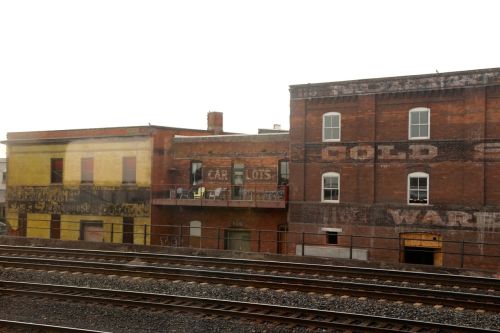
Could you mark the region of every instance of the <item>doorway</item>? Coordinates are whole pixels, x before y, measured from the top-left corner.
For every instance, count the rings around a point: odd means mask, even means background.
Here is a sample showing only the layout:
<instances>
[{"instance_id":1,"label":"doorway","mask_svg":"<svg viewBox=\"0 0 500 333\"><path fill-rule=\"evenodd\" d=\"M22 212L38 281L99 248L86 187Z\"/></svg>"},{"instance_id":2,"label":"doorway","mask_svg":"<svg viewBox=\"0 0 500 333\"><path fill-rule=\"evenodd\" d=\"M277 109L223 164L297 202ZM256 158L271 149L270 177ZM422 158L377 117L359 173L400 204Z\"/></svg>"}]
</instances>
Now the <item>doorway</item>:
<instances>
[{"instance_id":1,"label":"doorway","mask_svg":"<svg viewBox=\"0 0 500 333\"><path fill-rule=\"evenodd\" d=\"M231 230L225 230L225 250L231 250L249 252L250 248L251 232L247 230Z\"/></svg>"},{"instance_id":2,"label":"doorway","mask_svg":"<svg viewBox=\"0 0 500 333\"><path fill-rule=\"evenodd\" d=\"M287 254L287 238L288 226L285 224L280 224L282 225L278 225L277 238L277 253L280 254Z\"/></svg>"},{"instance_id":3,"label":"doorway","mask_svg":"<svg viewBox=\"0 0 500 333\"><path fill-rule=\"evenodd\" d=\"M103 231L103 222L101 221L81 221L80 238L80 240L82 240L94 242L103 242L104 238Z\"/></svg>"},{"instance_id":4,"label":"doorway","mask_svg":"<svg viewBox=\"0 0 500 333\"><path fill-rule=\"evenodd\" d=\"M442 262L443 258L442 253L442 238L439 234L422 232L424 233L404 233L400 234L401 250L400 257L400 261L404 263L429 265L442 266Z\"/></svg>"},{"instance_id":5,"label":"doorway","mask_svg":"<svg viewBox=\"0 0 500 333\"><path fill-rule=\"evenodd\" d=\"M123 217L123 236L122 243L127 244L133 244L134 242L134 218L132 217Z\"/></svg>"}]
</instances>

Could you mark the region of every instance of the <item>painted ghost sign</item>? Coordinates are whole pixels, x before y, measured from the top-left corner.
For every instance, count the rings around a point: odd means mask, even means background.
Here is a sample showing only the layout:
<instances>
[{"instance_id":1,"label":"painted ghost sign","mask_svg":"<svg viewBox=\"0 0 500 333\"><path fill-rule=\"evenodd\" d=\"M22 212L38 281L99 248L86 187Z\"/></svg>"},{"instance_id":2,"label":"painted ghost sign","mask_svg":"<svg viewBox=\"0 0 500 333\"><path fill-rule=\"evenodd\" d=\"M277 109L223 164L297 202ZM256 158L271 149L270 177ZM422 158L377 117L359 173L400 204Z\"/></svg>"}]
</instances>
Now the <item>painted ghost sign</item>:
<instances>
[{"instance_id":1,"label":"painted ghost sign","mask_svg":"<svg viewBox=\"0 0 500 333\"><path fill-rule=\"evenodd\" d=\"M61 214L84 215L117 216L131 216L142 217L149 216L150 212L150 188L94 187L68 188L49 186L32 187L28 186L20 187L9 187L7 193L7 204L9 209L20 212L33 213Z\"/></svg>"}]
</instances>

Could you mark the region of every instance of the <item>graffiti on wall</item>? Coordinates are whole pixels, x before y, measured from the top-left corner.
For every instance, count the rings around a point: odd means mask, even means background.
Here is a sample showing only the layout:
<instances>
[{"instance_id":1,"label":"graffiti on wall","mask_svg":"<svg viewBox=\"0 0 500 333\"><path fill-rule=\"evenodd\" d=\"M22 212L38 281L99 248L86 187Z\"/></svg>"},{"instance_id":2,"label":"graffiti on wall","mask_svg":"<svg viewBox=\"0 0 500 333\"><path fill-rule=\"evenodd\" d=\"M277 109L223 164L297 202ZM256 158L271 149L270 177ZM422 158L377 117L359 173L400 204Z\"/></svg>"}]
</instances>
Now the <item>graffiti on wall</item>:
<instances>
[{"instance_id":1,"label":"graffiti on wall","mask_svg":"<svg viewBox=\"0 0 500 333\"><path fill-rule=\"evenodd\" d=\"M7 205L9 210L13 211L31 213L82 215L121 216L146 217L150 215L150 188L102 187L83 186L78 188L67 188L52 186L44 186L38 187L22 186L20 187L9 187L7 193Z\"/></svg>"},{"instance_id":2,"label":"graffiti on wall","mask_svg":"<svg viewBox=\"0 0 500 333\"><path fill-rule=\"evenodd\" d=\"M290 204L290 222L295 223L322 224L346 224L369 225L406 226L434 227L467 230L477 230L487 232L496 232L500 231L500 211L496 212L475 210L460 211L456 210L416 208L395 208L373 207L346 205L332 205L308 202L303 204Z\"/></svg>"}]
</instances>

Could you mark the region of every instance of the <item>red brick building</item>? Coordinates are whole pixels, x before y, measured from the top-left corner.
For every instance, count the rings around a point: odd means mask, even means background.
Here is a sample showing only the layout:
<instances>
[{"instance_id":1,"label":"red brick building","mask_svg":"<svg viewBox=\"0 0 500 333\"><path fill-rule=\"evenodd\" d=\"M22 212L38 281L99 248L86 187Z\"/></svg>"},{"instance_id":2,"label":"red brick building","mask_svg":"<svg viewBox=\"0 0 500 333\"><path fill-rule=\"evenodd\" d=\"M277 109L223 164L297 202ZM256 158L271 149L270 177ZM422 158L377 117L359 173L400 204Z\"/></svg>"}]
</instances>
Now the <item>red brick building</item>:
<instances>
[{"instance_id":1,"label":"red brick building","mask_svg":"<svg viewBox=\"0 0 500 333\"><path fill-rule=\"evenodd\" d=\"M482 258L484 254L499 256L498 247L475 245L482 242L500 243L500 68L483 70L291 86L290 176L289 231L295 233L311 232L304 248L296 248L297 253L344 257L348 251L353 258L451 265L456 265L463 259L462 252L476 253L477 257L468 255L469 264L477 260L481 265L498 267L498 257Z\"/></svg>"},{"instance_id":2,"label":"red brick building","mask_svg":"<svg viewBox=\"0 0 500 333\"><path fill-rule=\"evenodd\" d=\"M283 251L278 247L279 240L284 240L286 228L289 173L288 168L289 136L287 131L270 131L270 133L253 135L235 134L196 136L177 136L173 139L170 153L172 160L166 170L170 183L157 183L153 186L152 215L157 227L153 229L154 242L166 245L217 248L251 251L278 252ZM216 120L220 122L216 127L222 132L222 113Z\"/></svg>"}]
</instances>

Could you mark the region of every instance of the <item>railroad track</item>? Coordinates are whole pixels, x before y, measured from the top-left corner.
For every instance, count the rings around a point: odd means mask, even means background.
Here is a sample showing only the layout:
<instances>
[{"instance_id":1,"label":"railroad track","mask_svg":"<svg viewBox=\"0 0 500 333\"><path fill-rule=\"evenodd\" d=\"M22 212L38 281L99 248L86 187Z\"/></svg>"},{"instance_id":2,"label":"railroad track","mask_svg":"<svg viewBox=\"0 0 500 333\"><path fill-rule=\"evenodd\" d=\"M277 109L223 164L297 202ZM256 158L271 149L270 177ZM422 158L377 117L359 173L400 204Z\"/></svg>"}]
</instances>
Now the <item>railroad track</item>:
<instances>
[{"instance_id":1,"label":"railroad track","mask_svg":"<svg viewBox=\"0 0 500 333\"><path fill-rule=\"evenodd\" d=\"M288 326L292 325L311 328L333 329L352 332L437 332L441 333L452 332L496 332L487 329L408 320L376 316L312 309L273 305L203 298L114 290L83 287L76 287L8 281L0 281L0 295L25 296L32 298L48 298L66 301L73 301L130 307L169 311L175 311L206 314L224 317L241 318L260 322L275 323L280 323Z\"/></svg>"},{"instance_id":2,"label":"railroad track","mask_svg":"<svg viewBox=\"0 0 500 333\"><path fill-rule=\"evenodd\" d=\"M472 290L483 290L491 293L500 291L500 279L449 274L394 270L332 265L326 265L260 260L225 258L148 253L89 250L57 248L0 245L0 254L5 253L13 255L41 257L52 256L74 260L99 260L121 262L129 262L135 259L145 263L160 265L183 265L200 266L232 270L246 270L261 273L268 272L274 275L281 274L289 275L294 274L302 276L306 275L331 278L336 277L347 279L359 279L408 283L431 286L458 288Z\"/></svg>"},{"instance_id":3,"label":"railroad track","mask_svg":"<svg viewBox=\"0 0 500 333\"><path fill-rule=\"evenodd\" d=\"M86 329L76 328L61 326L41 324L38 323L24 322L5 320L0 319L0 328L1 332L6 333L32 332L55 333L105 333L107 332Z\"/></svg>"},{"instance_id":4,"label":"railroad track","mask_svg":"<svg viewBox=\"0 0 500 333\"><path fill-rule=\"evenodd\" d=\"M98 274L189 281L217 284L235 285L249 287L290 290L321 294L344 295L381 299L411 303L420 303L474 309L478 309L500 313L500 296L421 288L416 288L358 282L326 280L315 278L311 278L261 274L207 270L196 268L179 268L151 266L147 266L136 263L132 264L123 264L104 262L89 262L59 259L55 258L39 258L0 256L0 266L53 271L65 271Z\"/></svg>"}]
</instances>

